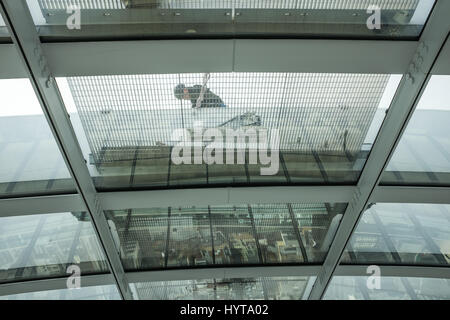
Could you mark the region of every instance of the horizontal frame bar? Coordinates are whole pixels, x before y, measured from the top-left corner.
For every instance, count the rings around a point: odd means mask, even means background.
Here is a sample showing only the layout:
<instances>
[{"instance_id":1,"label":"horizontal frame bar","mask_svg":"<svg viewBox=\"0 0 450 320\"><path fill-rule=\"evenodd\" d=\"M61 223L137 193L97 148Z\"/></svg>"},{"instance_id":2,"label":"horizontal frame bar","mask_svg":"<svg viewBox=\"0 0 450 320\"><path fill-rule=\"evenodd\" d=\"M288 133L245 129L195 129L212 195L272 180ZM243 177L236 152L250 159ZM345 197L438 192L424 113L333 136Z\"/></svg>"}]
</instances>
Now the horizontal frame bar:
<instances>
[{"instance_id":1,"label":"horizontal frame bar","mask_svg":"<svg viewBox=\"0 0 450 320\"><path fill-rule=\"evenodd\" d=\"M78 211L86 211L86 208L81 198L78 194L74 194L70 195L58 195L52 196L32 197L0 199L0 217L16 216L36 214L43 214Z\"/></svg>"},{"instance_id":2,"label":"horizontal frame bar","mask_svg":"<svg viewBox=\"0 0 450 320\"><path fill-rule=\"evenodd\" d=\"M450 204L450 187L414 187L392 186L378 186L369 199L369 202L375 203L379 202L392 203L419 203L442 204Z\"/></svg>"},{"instance_id":3,"label":"horizontal frame bar","mask_svg":"<svg viewBox=\"0 0 450 320\"><path fill-rule=\"evenodd\" d=\"M142 209L153 207L185 206L190 205L205 206L213 204L247 204L272 203L276 204L289 203L322 203L326 202L343 203L348 203L351 199L355 186L310 186L280 187L254 187L179 189L140 191L106 192L98 193L99 199L105 210ZM16 198L0 199L0 217L80 211L86 211L83 201L77 193L70 195L60 195ZM450 204L450 187L415 187L393 186L379 186L369 200L373 203L415 203Z\"/></svg>"},{"instance_id":4,"label":"horizontal frame bar","mask_svg":"<svg viewBox=\"0 0 450 320\"><path fill-rule=\"evenodd\" d=\"M155 190L147 191L105 192L98 193L99 201L104 210L134 209L156 207L195 206L204 206L216 204L230 204L289 203L320 203L325 202L340 203L338 202L346 203L351 199L355 187L351 186L314 186L306 187L301 186L297 187L242 187L183 189Z\"/></svg>"},{"instance_id":5,"label":"horizontal frame bar","mask_svg":"<svg viewBox=\"0 0 450 320\"><path fill-rule=\"evenodd\" d=\"M44 279L10 283L4 284L0 284L0 296L42 291L57 290L63 289L67 289L67 281L68 277L61 277L63 278ZM98 275L82 275L80 279L81 283L81 287L87 287L105 285L114 285L114 280L111 274L102 274Z\"/></svg>"},{"instance_id":6,"label":"horizontal frame bar","mask_svg":"<svg viewBox=\"0 0 450 320\"><path fill-rule=\"evenodd\" d=\"M290 72L403 74L407 71L409 62L418 46L417 41L377 41L355 40L267 40L240 40L202 40L120 41L52 43L42 44L50 69L55 77L129 74L159 74L197 72Z\"/></svg>"},{"instance_id":7,"label":"horizontal frame bar","mask_svg":"<svg viewBox=\"0 0 450 320\"><path fill-rule=\"evenodd\" d=\"M190 280L213 279L245 278L266 277L304 276L317 276L317 274L320 270L320 266L261 266L253 267L235 267L213 268L164 270L165 271L151 271L127 272L127 278L130 283L144 282L161 281Z\"/></svg>"},{"instance_id":8,"label":"horizontal frame bar","mask_svg":"<svg viewBox=\"0 0 450 320\"><path fill-rule=\"evenodd\" d=\"M320 266L263 266L259 267L238 267L191 269L182 269L158 271L149 271L127 272L126 275L130 283L158 281L194 280L211 279L242 278L267 277L304 276L316 276L320 270ZM450 268L446 267L434 267L390 265L386 266L380 265L382 277L412 277L429 278L450 279ZM35 280L3 284L0 285L0 296L31 292L64 289L67 288L67 277L60 278ZM334 276L368 276L367 269L369 265L339 265L336 269ZM82 287L98 286L103 285L110 285L115 284L111 274L102 274L100 275L90 275L82 276L81 280Z\"/></svg>"},{"instance_id":9,"label":"horizontal frame bar","mask_svg":"<svg viewBox=\"0 0 450 320\"><path fill-rule=\"evenodd\" d=\"M365 73L402 74L407 71L409 61L418 45L416 41L327 40L309 40L305 39L295 40L251 40L205 40L119 41L89 42L47 43L42 44L50 69L55 77L109 75L186 73L193 72L301 72L324 73ZM0 78L23 78L27 76L13 44L0 44Z\"/></svg>"},{"instance_id":10,"label":"horizontal frame bar","mask_svg":"<svg viewBox=\"0 0 450 320\"><path fill-rule=\"evenodd\" d=\"M432 266L428 267L422 266L413 266L391 265L379 265L381 272L381 277L402 277L400 278L409 277L432 278L450 279L450 267L440 267ZM334 276L369 276L373 274L367 272L369 265L339 265L335 271Z\"/></svg>"},{"instance_id":11,"label":"horizontal frame bar","mask_svg":"<svg viewBox=\"0 0 450 320\"><path fill-rule=\"evenodd\" d=\"M98 193L101 204L105 210L142 209L154 207L190 206L188 205L204 206L215 204L241 204L274 203L278 204L285 203L320 203L324 202L347 203L351 200L355 186L318 186L300 187L251 187L219 188L179 189L140 191L103 192ZM83 201L77 193L70 195L62 195L0 199L0 217L79 211L86 211ZM450 188L440 187L414 187L392 186L379 186L369 201L375 203L415 203L450 204Z\"/></svg>"}]
</instances>

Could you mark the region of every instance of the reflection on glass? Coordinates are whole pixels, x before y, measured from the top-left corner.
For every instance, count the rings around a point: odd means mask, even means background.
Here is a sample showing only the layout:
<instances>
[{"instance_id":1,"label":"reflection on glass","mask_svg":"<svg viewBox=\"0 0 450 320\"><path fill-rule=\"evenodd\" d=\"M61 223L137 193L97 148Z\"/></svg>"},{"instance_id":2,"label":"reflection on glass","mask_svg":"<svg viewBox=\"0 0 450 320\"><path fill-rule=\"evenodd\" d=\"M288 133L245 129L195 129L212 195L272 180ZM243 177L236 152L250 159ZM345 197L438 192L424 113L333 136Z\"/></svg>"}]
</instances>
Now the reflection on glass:
<instances>
[{"instance_id":1,"label":"reflection on glass","mask_svg":"<svg viewBox=\"0 0 450 320\"><path fill-rule=\"evenodd\" d=\"M106 213L112 227L113 236L120 240L120 254L124 268L130 270L158 268L162 268L166 266L166 258L168 255L166 251L167 246L168 222L168 209L152 208L154 209L137 210L139 209L129 210L120 210Z\"/></svg>"},{"instance_id":2,"label":"reflection on glass","mask_svg":"<svg viewBox=\"0 0 450 320\"><path fill-rule=\"evenodd\" d=\"M211 0L207 1L187 0L176 1L168 0L73 0L69 2L48 0L27 0L30 10L42 36L102 38L139 36L144 37L162 37L231 36L316 36L379 38L418 37L434 4L434 0L392 0L330 1L312 0L308 1L234 0ZM80 9L83 27L78 30L75 20L72 29L66 29L67 11L69 3ZM372 5L381 10L380 27L367 28L367 21L373 11L367 11Z\"/></svg>"},{"instance_id":3,"label":"reflection on glass","mask_svg":"<svg viewBox=\"0 0 450 320\"><path fill-rule=\"evenodd\" d=\"M297 224L300 231L301 241L304 244L307 262L320 262L324 260L339 225L344 212L346 208L346 204L332 204L326 203L324 204L292 204L291 207L295 221Z\"/></svg>"},{"instance_id":4,"label":"reflection on glass","mask_svg":"<svg viewBox=\"0 0 450 320\"><path fill-rule=\"evenodd\" d=\"M303 243L299 236L301 232L293 225L290 213L286 205L253 205L251 208L254 219L256 228L256 234L258 238L262 259L264 263L294 263L305 262L303 257L305 251Z\"/></svg>"},{"instance_id":5,"label":"reflection on glass","mask_svg":"<svg viewBox=\"0 0 450 320\"><path fill-rule=\"evenodd\" d=\"M125 270L161 269L176 267L197 267L217 265L316 263L323 262L347 204L326 204L296 204L250 205L197 207L135 209L108 211L106 213L114 237L120 244L120 254Z\"/></svg>"},{"instance_id":6,"label":"reflection on glass","mask_svg":"<svg viewBox=\"0 0 450 320\"><path fill-rule=\"evenodd\" d=\"M433 204L385 204L379 203L373 205L365 211L351 239L344 255L343 263L382 264L448 265L450 261L450 206Z\"/></svg>"},{"instance_id":7,"label":"reflection on glass","mask_svg":"<svg viewBox=\"0 0 450 320\"><path fill-rule=\"evenodd\" d=\"M168 259L167 266L195 266L208 265L213 263L212 252L211 229L208 210L209 209L184 208L179 208L170 210L170 232L168 248Z\"/></svg>"},{"instance_id":8,"label":"reflection on glass","mask_svg":"<svg viewBox=\"0 0 450 320\"><path fill-rule=\"evenodd\" d=\"M66 271L68 266L74 264L79 266L83 274L106 272L108 269L98 241L87 214L83 212L76 212L72 213L64 213L46 214L5 217L0 217L0 282L7 282L68 275Z\"/></svg>"},{"instance_id":9,"label":"reflection on glass","mask_svg":"<svg viewBox=\"0 0 450 320\"><path fill-rule=\"evenodd\" d=\"M78 289L64 289L32 292L9 295L4 296L0 296L0 300L120 300L121 298L119 293L115 285L103 285L101 286L82 287Z\"/></svg>"},{"instance_id":10,"label":"reflection on glass","mask_svg":"<svg viewBox=\"0 0 450 320\"><path fill-rule=\"evenodd\" d=\"M0 16L0 38L4 37L8 37L9 35L9 33L5 24L4 19L3 21L1 14Z\"/></svg>"},{"instance_id":11,"label":"reflection on glass","mask_svg":"<svg viewBox=\"0 0 450 320\"><path fill-rule=\"evenodd\" d=\"M382 184L399 185L446 185L450 184L450 93L448 89L450 86L450 76L446 75L444 76L433 75L430 80L412 117L387 167L382 179Z\"/></svg>"},{"instance_id":12,"label":"reflection on glass","mask_svg":"<svg viewBox=\"0 0 450 320\"><path fill-rule=\"evenodd\" d=\"M401 77L381 74L315 74L293 73L234 73L186 74L170 74L75 77L58 79L58 84L88 165L95 184L100 191L129 188L152 188L207 185L239 185L312 183L316 184L355 183L358 178ZM206 136L206 129L217 129L218 135L213 137ZM261 172L264 167L274 169L268 175ZM237 134L240 129L242 140L236 139L229 133ZM184 156L183 163L177 162L174 155ZM267 154L269 163L264 162L260 154ZM268 135L267 145L262 141L264 132ZM256 160L249 151L256 151ZM185 131L178 135L180 129Z\"/></svg>"},{"instance_id":13,"label":"reflection on glass","mask_svg":"<svg viewBox=\"0 0 450 320\"><path fill-rule=\"evenodd\" d=\"M211 218L213 229L214 240L215 258L217 264L253 264L262 263L254 230L254 224L247 205L230 207L232 206L215 207L211 208Z\"/></svg>"},{"instance_id":14,"label":"reflection on glass","mask_svg":"<svg viewBox=\"0 0 450 320\"><path fill-rule=\"evenodd\" d=\"M0 117L0 197L26 195L76 192L75 187L59 150L30 83L28 79L0 79L0 94L1 98Z\"/></svg>"},{"instance_id":15,"label":"reflection on glass","mask_svg":"<svg viewBox=\"0 0 450 320\"><path fill-rule=\"evenodd\" d=\"M369 277L361 276L334 276L331 281L324 296L324 300L446 300L450 299L450 279L429 278L395 277L381 277L380 285L380 289L369 289L367 285Z\"/></svg>"},{"instance_id":16,"label":"reflection on glass","mask_svg":"<svg viewBox=\"0 0 450 320\"><path fill-rule=\"evenodd\" d=\"M314 282L315 277L274 277L266 278L246 278L194 280L148 282L138 283L132 284L132 288L135 293L134 296L141 300L264 300L299 300L307 298L307 290L308 282Z\"/></svg>"}]
</instances>

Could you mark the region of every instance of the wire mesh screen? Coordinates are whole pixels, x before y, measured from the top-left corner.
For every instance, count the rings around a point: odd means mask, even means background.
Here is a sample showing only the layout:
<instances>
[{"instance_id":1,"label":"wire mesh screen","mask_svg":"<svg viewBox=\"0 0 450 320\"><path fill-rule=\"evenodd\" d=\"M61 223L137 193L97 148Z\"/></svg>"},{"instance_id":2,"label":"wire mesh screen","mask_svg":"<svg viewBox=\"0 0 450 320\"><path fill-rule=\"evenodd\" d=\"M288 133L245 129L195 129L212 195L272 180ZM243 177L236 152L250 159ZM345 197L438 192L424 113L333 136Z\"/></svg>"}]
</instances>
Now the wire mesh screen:
<instances>
[{"instance_id":1,"label":"wire mesh screen","mask_svg":"<svg viewBox=\"0 0 450 320\"><path fill-rule=\"evenodd\" d=\"M161 209L145 210L145 214L137 210L128 210L110 215L113 220L121 246L120 253L125 269L144 269L152 267L165 267L165 254L168 226L167 209Z\"/></svg>"},{"instance_id":2,"label":"wire mesh screen","mask_svg":"<svg viewBox=\"0 0 450 320\"><path fill-rule=\"evenodd\" d=\"M215 206L211 208L211 214L212 228L214 237L215 255L216 264L247 264L260 263L254 230L247 206L237 206L233 207L229 206Z\"/></svg>"},{"instance_id":3,"label":"wire mesh screen","mask_svg":"<svg viewBox=\"0 0 450 320\"><path fill-rule=\"evenodd\" d=\"M177 128L191 129L200 124L204 128L230 127L234 129L243 128L242 120L245 116L255 122L246 123L244 128L253 127L270 131L278 129L280 137L280 150L302 152L326 152L334 154L355 153L359 152L389 79L389 75L361 74L256 73L211 73L206 83L204 73L190 74L168 74L74 77L67 80L92 152L95 163L133 159L136 148L150 148L154 146L174 146L177 142L172 135ZM178 99L173 90L181 83L191 93L190 100ZM200 87L205 87L204 101L200 108L196 108ZM105 154L105 150L118 150L122 152L110 152ZM192 94L196 89L198 94Z\"/></svg>"},{"instance_id":4,"label":"wire mesh screen","mask_svg":"<svg viewBox=\"0 0 450 320\"><path fill-rule=\"evenodd\" d=\"M170 220L170 230L168 260L168 266L193 265L207 265L212 264L212 249L211 232L208 209L182 208L172 209Z\"/></svg>"},{"instance_id":5,"label":"wire mesh screen","mask_svg":"<svg viewBox=\"0 0 450 320\"><path fill-rule=\"evenodd\" d=\"M325 10L346 10L351 9L366 10L369 6L374 5L387 10L414 10L417 6L420 0L336 0L332 1L328 0L38 0L41 8L46 10L51 9L64 9L71 5L79 6L82 9L120 9L142 7L153 8L157 7L167 9L225 9L240 8L257 9L294 9Z\"/></svg>"},{"instance_id":6,"label":"wire mesh screen","mask_svg":"<svg viewBox=\"0 0 450 320\"><path fill-rule=\"evenodd\" d=\"M287 205L267 205L259 204L257 205L252 205L252 213L254 218L256 230L260 244L260 248L262 252L263 261L266 263L272 263L277 261L290 262L302 262L302 255L300 247L300 241L299 233L296 233Z\"/></svg>"},{"instance_id":7,"label":"wire mesh screen","mask_svg":"<svg viewBox=\"0 0 450 320\"><path fill-rule=\"evenodd\" d=\"M342 214L346 208L344 204L326 204L258 204L234 206L230 205L219 206L163 208L135 209L110 211L106 212L110 226L120 248L121 258L126 270L159 269L177 267L203 267L207 265L225 265L303 263L323 261L322 252L318 252L323 240L316 234L305 236L312 228L323 230L327 233L333 213ZM334 231L330 230L330 235L334 235ZM302 220L302 212L306 216Z\"/></svg>"}]
</instances>

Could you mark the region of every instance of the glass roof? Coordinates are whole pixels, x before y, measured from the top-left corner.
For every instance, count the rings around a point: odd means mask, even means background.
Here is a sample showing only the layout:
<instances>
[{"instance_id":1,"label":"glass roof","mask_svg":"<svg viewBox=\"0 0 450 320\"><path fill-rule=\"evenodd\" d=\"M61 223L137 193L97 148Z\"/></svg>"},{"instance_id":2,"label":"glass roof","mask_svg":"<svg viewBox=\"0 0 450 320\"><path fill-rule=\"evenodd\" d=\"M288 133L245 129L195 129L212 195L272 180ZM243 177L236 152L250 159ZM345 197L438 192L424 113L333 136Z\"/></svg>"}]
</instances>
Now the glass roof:
<instances>
[{"instance_id":1,"label":"glass roof","mask_svg":"<svg viewBox=\"0 0 450 320\"><path fill-rule=\"evenodd\" d=\"M169 281L134 283L132 287L136 293L136 297L141 300L301 300L307 297L308 282L314 279L307 277L264 277L262 278L243 278L221 279L191 280Z\"/></svg>"},{"instance_id":2,"label":"glass roof","mask_svg":"<svg viewBox=\"0 0 450 320\"><path fill-rule=\"evenodd\" d=\"M307 264L323 261L346 206L345 204L328 204L317 204L249 205L168 208L134 209L106 212L114 233L120 244L120 254L125 270L161 269L178 267L201 267L219 265Z\"/></svg>"},{"instance_id":3,"label":"glass roof","mask_svg":"<svg viewBox=\"0 0 450 320\"><path fill-rule=\"evenodd\" d=\"M0 0L0 300L291 300L324 299L377 300L382 299L419 300L450 299L450 98L449 1L419 0L298 0L213 0L209 1L133 0ZM373 288L371 270L381 270L377 288Z\"/></svg>"},{"instance_id":4,"label":"glass roof","mask_svg":"<svg viewBox=\"0 0 450 320\"><path fill-rule=\"evenodd\" d=\"M102 286L95 286L83 287L76 290L70 289L65 289L42 291L38 291L2 296L0 296L0 300L120 300L120 295L115 285L106 285Z\"/></svg>"},{"instance_id":5,"label":"glass roof","mask_svg":"<svg viewBox=\"0 0 450 320\"><path fill-rule=\"evenodd\" d=\"M355 183L358 178L400 80L397 75L366 74L252 73L176 74L59 78L58 82L69 114L81 145L96 187L101 190L153 187L201 186L206 185L311 184ZM261 132L267 131L269 135L278 134L279 159L277 164L261 165L261 153L256 163L251 161L251 150L259 148L251 142L248 130L257 130L256 135L261 139ZM180 164L174 161L174 148L184 142L186 147L199 148L204 160L209 149L213 147L235 153L229 161L228 154L210 162L206 160L195 163L196 150L189 159ZM226 130L242 130L245 141L233 145ZM190 100L177 99L174 90L181 85L192 91ZM207 95L201 107L197 109L197 101L201 87L206 87ZM222 136L211 140L205 135L210 128L219 129ZM175 135L180 128L188 130L188 137L181 139ZM272 168L271 175L262 175L262 168ZM195 140L196 128L200 131L201 141Z\"/></svg>"},{"instance_id":6,"label":"glass roof","mask_svg":"<svg viewBox=\"0 0 450 320\"><path fill-rule=\"evenodd\" d=\"M448 185L450 182L450 137L449 133L450 123L450 94L448 89L450 86L450 76L446 75L433 75L428 83L419 103L401 139L382 179L382 184L397 185Z\"/></svg>"},{"instance_id":7,"label":"glass roof","mask_svg":"<svg viewBox=\"0 0 450 320\"><path fill-rule=\"evenodd\" d=\"M66 212L58 213L4 217L0 217L0 283L13 281L39 279L66 275L68 267L73 264L79 265L84 274L108 272L107 265L88 215L84 212Z\"/></svg>"},{"instance_id":8,"label":"glass roof","mask_svg":"<svg viewBox=\"0 0 450 320\"><path fill-rule=\"evenodd\" d=\"M5 23L3 19L0 14L0 38L4 37L8 37L9 36L9 32L8 31Z\"/></svg>"},{"instance_id":9,"label":"glass roof","mask_svg":"<svg viewBox=\"0 0 450 320\"><path fill-rule=\"evenodd\" d=\"M180 1L164 0L80 0L72 1L28 0L30 9L41 36L60 39L81 38L108 39L120 37L125 38L141 38L182 37L186 38L205 37L238 37L279 36L369 38L418 38L434 4L434 0L401 0L327 1L315 0L311 1L269 0L248 1L244 0L213 0L209 1L187 0ZM374 13L372 9L380 10L380 20L372 22L381 24L383 28L367 27L367 22ZM69 16L73 17L70 21L75 26L65 27ZM74 14L79 9L79 28Z\"/></svg>"},{"instance_id":10,"label":"glass roof","mask_svg":"<svg viewBox=\"0 0 450 320\"><path fill-rule=\"evenodd\" d=\"M368 289L366 284L369 277L359 276L335 276L332 280L326 293L324 299L329 300L446 300L450 299L450 279L429 278L395 277L381 277L381 289Z\"/></svg>"},{"instance_id":11,"label":"glass roof","mask_svg":"<svg viewBox=\"0 0 450 320\"><path fill-rule=\"evenodd\" d=\"M428 265L438 265L447 266L450 262L450 206L433 204L378 204L371 206L363 215L347 247L347 252L344 256L343 263L381 264Z\"/></svg>"},{"instance_id":12,"label":"glass roof","mask_svg":"<svg viewBox=\"0 0 450 320\"><path fill-rule=\"evenodd\" d=\"M0 79L0 95L2 99L0 110L0 197L28 195L72 193L76 190L54 138L30 83L28 79Z\"/></svg>"}]
</instances>

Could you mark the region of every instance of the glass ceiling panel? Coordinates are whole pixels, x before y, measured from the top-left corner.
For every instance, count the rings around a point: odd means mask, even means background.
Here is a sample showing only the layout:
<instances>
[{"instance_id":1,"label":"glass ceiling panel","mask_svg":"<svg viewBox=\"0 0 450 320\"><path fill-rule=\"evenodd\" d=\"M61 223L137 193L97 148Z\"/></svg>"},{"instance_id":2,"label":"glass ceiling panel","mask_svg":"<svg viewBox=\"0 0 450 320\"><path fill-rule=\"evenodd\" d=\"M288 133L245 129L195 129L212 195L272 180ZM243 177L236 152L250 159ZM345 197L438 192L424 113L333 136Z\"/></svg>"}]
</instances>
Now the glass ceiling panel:
<instances>
[{"instance_id":1,"label":"glass ceiling panel","mask_svg":"<svg viewBox=\"0 0 450 320\"><path fill-rule=\"evenodd\" d=\"M215 37L256 37L261 36L343 37L376 39L385 38L417 38L421 32L435 1L431 0L376 0L342 1L303 0L299 1L283 0L257 0L253 1L241 0L212 0L208 1L190 0L80 0L64 1L42 0L28 0L28 5L41 36L64 39L77 38L101 39L126 38ZM379 21L371 17L375 11L368 11L373 5L379 11Z\"/></svg>"},{"instance_id":2,"label":"glass ceiling panel","mask_svg":"<svg viewBox=\"0 0 450 320\"><path fill-rule=\"evenodd\" d=\"M395 277L381 277L380 285L380 289L369 289L367 285L369 277L363 276L335 276L332 279L324 296L324 300L417 300L446 300L450 299L450 279L431 278Z\"/></svg>"},{"instance_id":3,"label":"glass ceiling panel","mask_svg":"<svg viewBox=\"0 0 450 320\"><path fill-rule=\"evenodd\" d=\"M120 244L120 254L125 270L161 269L179 267L201 267L217 265L303 264L323 262L346 206L345 204L326 204L311 204L216 206L198 208L194 207L137 209L107 211L106 214L114 236Z\"/></svg>"},{"instance_id":4,"label":"glass ceiling panel","mask_svg":"<svg viewBox=\"0 0 450 320\"><path fill-rule=\"evenodd\" d=\"M382 184L393 185L450 185L450 75L445 75L441 76L435 75L431 78L409 123L390 161L382 178Z\"/></svg>"},{"instance_id":5,"label":"glass ceiling panel","mask_svg":"<svg viewBox=\"0 0 450 320\"><path fill-rule=\"evenodd\" d=\"M59 193L75 193L76 189L61 155L39 103L28 79L0 79L0 94L1 98L0 107L0 198L10 196L52 194Z\"/></svg>"},{"instance_id":6,"label":"glass ceiling panel","mask_svg":"<svg viewBox=\"0 0 450 320\"><path fill-rule=\"evenodd\" d=\"M342 263L359 264L391 264L414 265L438 265L447 266L450 262L450 205L426 204L389 204L379 203L373 205L365 211L348 245L344 254Z\"/></svg>"},{"instance_id":7,"label":"glass ceiling panel","mask_svg":"<svg viewBox=\"0 0 450 320\"><path fill-rule=\"evenodd\" d=\"M9 37L9 33L7 29L6 25L1 15L0 16L0 41L1 39L1 38L5 37Z\"/></svg>"},{"instance_id":8,"label":"glass ceiling panel","mask_svg":"<svg viewBox=\"0 0 450 320\"><path fill-rule=\"evenodd\" d=\"M45 214L4 217L0 217L0 282L10 282L53 277L62 276L67 276L67 269L69 265L75 264L79 266L82 274L99 273L107 272L108 268L95 233L87 214L83 212L64 212L66 213Z\"/></svg>"},{"instance_id":9,"label":"glass ceiling panel","mask_svg":"<svg viewBox=\"0 0 450 320\"><path fill-rule=\"evenodd\" d=\"M311 287L315 280L315 277L265 277L261 278L248 278L218 279L192 280L148 282L131 284L132 289L136 298L140 300L301 300L307 298Z\"/></svg>"},{"instance_id":10,"label":"glass ceiling panel","mask_svg":"<svg viewBox=\"0 0 450 320\"><path fill-rule=\"evenodd\" d=\"M216 185L354 184L357 180L401 78L395 75L355 74L253 73L220 73L198 74L171 74L75 77L58 79L58 84L96 186L100 190L107 190ZM237 142L229 132L237 135L240 129L241 134ZM206 129L216 129L212 137Z\"/></svg>"},{"instance_id":11,"label":"glass ceiling panel","mask_svg":"<svg viewBox=\"0 0 450 320\"><path fill-rule=\"evenodd\" d=\"M99 286L82 287L78 289L60 289L56 290L40 291L24 293L2 296L0 296L0 300L122 300L116 286L114 285L103 285Z\"/></svg>"}]
</instances>

